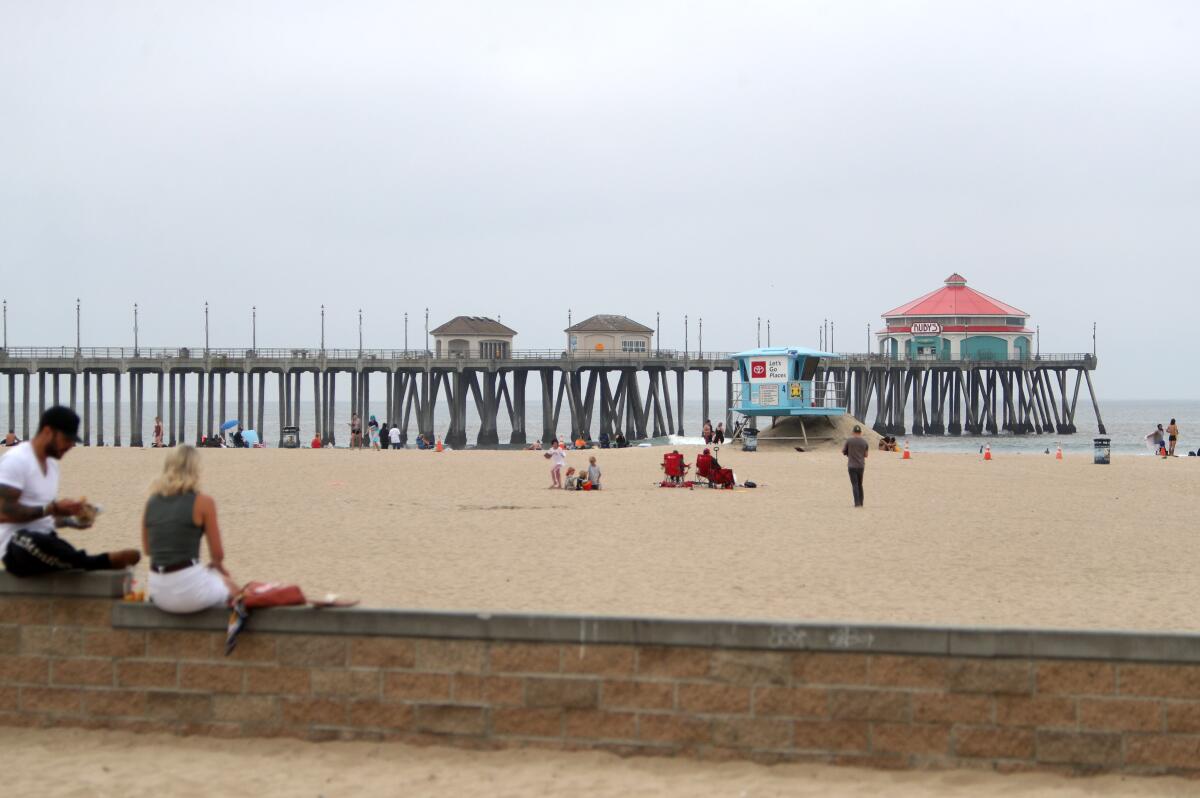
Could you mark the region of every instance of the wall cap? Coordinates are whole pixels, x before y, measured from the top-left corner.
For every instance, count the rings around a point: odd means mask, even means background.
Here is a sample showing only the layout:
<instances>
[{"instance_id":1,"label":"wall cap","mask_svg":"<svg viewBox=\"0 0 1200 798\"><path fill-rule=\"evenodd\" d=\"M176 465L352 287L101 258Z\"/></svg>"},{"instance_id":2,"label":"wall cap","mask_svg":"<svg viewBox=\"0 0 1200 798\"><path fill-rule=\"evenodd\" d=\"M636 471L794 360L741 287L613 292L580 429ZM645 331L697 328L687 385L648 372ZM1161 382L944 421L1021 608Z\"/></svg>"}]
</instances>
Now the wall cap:
<instances>
[{"instance_id":1,"label":"wall cap","mask_svg":"<svg viewBox=\"0 0 1200 798\"><path fill-rule=\"evenodd\" d=\"M298 607L254 611L246 631L295 634L412 637L560 643L683 646L714 648L1007 658L1097 659L1154 662L1200 663L1200 634L1190 633L925 626L846 623L682 619L376 609L317 609ZM188 616L166 614L150 604L118 602L113 609L113 627L135 629L224 631L229 612L216 608Z\"/></svg>"}]
</instances>

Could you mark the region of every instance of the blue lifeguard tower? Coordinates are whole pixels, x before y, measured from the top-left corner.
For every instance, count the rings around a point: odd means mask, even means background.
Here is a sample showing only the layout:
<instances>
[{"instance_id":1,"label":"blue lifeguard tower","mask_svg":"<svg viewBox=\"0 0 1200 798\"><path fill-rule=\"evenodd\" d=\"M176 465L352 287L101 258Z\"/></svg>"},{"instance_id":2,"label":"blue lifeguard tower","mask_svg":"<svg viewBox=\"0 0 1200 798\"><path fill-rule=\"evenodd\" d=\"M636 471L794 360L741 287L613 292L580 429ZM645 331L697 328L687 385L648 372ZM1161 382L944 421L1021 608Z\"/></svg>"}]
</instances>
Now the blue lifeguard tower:
<instances>
[{"instance_id":1,"label":"blue lifeguard tower","mask_svg":"<svg viewBox=\"0 0 1200 798\"><path fill-rule=\"evenodd\" d=\"M803 417L828 417L845 415L847 409L844 383L818 377L818 364L821 359L838 358L838 354L799 347L765 347L737 353L731 356L738 364L737 372L740 380L734 383L732 409L746 417L745 428L755 429L754 419L758 417L800 417L803 440L808 440L803 425ZM743 435L747 449L756 448L756 442L751 435Z\"/></svg>"}]
</instances>

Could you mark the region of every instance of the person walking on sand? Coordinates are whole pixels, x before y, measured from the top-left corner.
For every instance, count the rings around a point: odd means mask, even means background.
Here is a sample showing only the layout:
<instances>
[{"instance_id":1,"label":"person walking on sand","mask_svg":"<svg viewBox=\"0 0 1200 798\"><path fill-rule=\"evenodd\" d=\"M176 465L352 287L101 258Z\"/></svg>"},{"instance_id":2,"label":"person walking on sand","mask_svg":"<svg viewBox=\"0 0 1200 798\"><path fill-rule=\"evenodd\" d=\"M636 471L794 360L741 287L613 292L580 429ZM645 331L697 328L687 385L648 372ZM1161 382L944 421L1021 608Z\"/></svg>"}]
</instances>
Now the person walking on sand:
<instances>
[{"instance_id":1,"label":"person walking on sand","mask_svg":"<svg viewBox=\"0 0 1200 798\"><path fill-rule=\"evenodd\" d=\"M867 442L862 436L862 429L860 425L854 425L852 437L847 440L842 449L842 454L847 457L849 477L851 482L854 502L854 507L864 507L863 477L865 468L865 461L869 452L869 446Z\"/></svg>"},{"instance_id":2,"label":"person walking on sand","mask_svg":"<svg viewBox=\"0 0 1200 798\"><path fill-rule=\"evenodd\" d=\"M591 484L592 490L599 490L601 486L601 479L602 473L597 463L597 459L594 455L589 458L589 465L587 471L587 479Z\"/></svg>"},{"instance_id":3,"label":"person walking on sand","mask_svg":"<svg viewBox=\"0 0 1200 798\"><path fill-rule=\"evenodd\" d=\"M551 475L552 483L550 488L562 488L562 472L566 461L566 457L564 447L557 444L552 444L551 450L544 455L546 459L551 460Z\"/></svg>"},{"instance_id":4,"label":"person walking on sand","mask_svg":"<svg viewBox=\"0 0 1200 798\"><path fill-rule=\"evenodd\" d=\"M393 423L388 431L388 435L392 450L399 450L401 447L400 443L401 437L400 431L397 425Z\"/></svg>"},{"instance_id":5,"label":"person walking on sand","mask_svg":"<svg viewBox=\"0 0 1200 798\"><path fill-rule=\"evenodd\" d=\"M60 461L78 442L79 415L63 405L49 408L42 414L36 435L28 442L17 445L0 459L0 556L7 571L14 576L24 577L77 569L88 570L118 570L138 564L140 557L138 550L130 549L92 554L75 547L57 535L56 527L91 528L98 509L83 500L56 499L59 486Z\"/></svg>"},{"instance_id":6,"label":"person walking on sand","mask_svg":"<svg viewBox=\"0 0 1200 798\"><path fill-rule=\"evenodd\" d=\"M1172 418L1166 430L1168 438L1168 455L1174 457L1179 431L1175 418Z\"/></svg>"},{"instance_id":7,"label":"person walking on sand","mask_svg":"<svg viewBox=\"0 0 1200 798\"><path fill-rule=\"evenodd\" d=\"M350 448L362 448L361 419L357 413L352 413L350 425L351 430L350 441Z\"/></svg>"}]
</instances>

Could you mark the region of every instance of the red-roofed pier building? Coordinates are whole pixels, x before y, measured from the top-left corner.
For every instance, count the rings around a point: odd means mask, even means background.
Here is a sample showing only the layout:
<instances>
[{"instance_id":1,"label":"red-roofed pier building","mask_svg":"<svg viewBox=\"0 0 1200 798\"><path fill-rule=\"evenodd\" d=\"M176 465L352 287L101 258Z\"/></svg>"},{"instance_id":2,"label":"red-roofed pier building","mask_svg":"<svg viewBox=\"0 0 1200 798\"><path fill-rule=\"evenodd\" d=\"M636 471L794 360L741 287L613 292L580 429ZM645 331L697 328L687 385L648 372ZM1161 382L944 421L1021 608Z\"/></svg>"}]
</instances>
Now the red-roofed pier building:
<instances>
[{"instance_id":1,"label":"red-roofed pier building","mask_svg":"<svg viewBox=\"0 0 1200 798\"><path fill-rule=\"evenodd\" d=\"M945 280L943 287L882 314L886 327L876 334L880 354L911 360L1025 360L1030 358L1032 337L1027 325L1028 313L967 286L967 279L955 272Z\"/></svg>"}]
</instances>

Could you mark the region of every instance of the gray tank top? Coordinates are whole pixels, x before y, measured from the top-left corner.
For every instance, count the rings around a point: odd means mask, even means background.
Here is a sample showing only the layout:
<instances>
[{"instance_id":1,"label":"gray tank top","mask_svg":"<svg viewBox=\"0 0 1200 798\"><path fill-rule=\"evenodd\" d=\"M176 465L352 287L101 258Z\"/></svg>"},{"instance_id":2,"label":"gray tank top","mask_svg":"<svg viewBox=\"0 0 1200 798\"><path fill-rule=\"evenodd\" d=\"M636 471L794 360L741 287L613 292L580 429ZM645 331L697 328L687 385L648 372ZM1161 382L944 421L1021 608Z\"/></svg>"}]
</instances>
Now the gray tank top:
<instances>
[{"instance_id":1,"label":"gray tank top","mask_svg":"<svg viewBox=\"0 0 1200 798\"><path fill-rule=\"evenodd\" d=\"M190 492L171 496L151 495L146 507L145 518L152 566L167 566L186 561L199 559L200 541L203 536L203 529L192 522L196 494Z\"/></svg>"}]
</instances>

